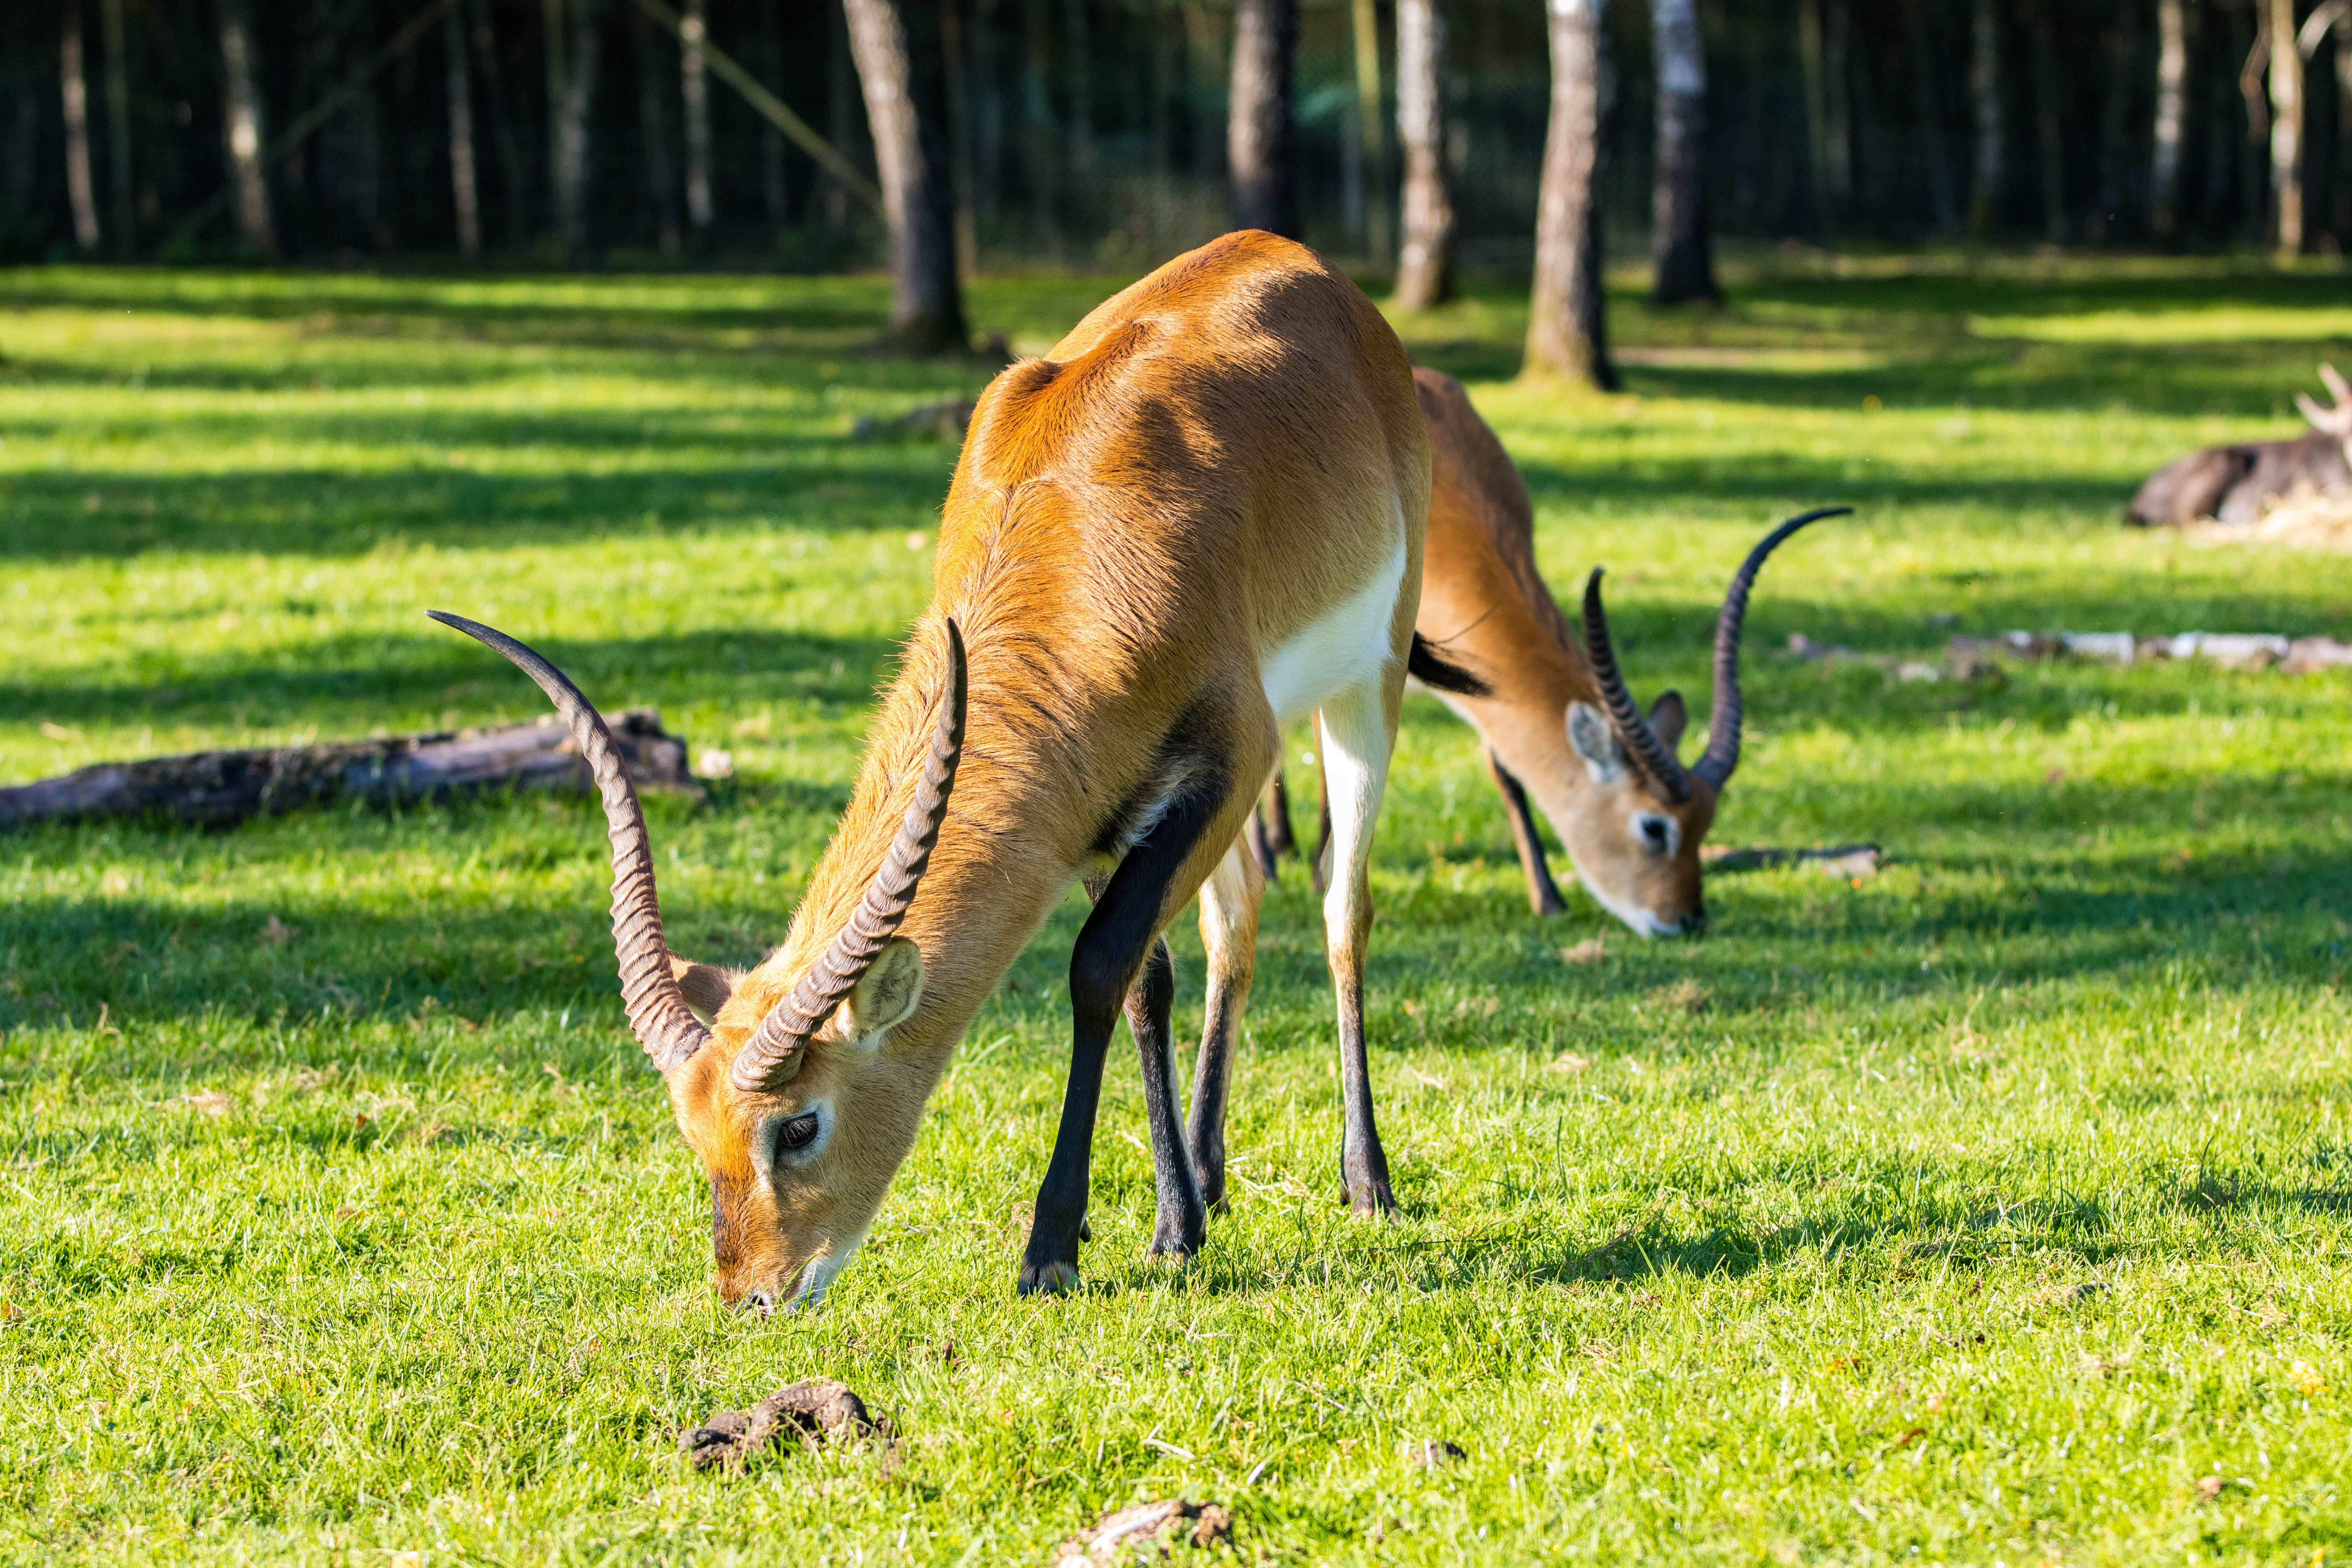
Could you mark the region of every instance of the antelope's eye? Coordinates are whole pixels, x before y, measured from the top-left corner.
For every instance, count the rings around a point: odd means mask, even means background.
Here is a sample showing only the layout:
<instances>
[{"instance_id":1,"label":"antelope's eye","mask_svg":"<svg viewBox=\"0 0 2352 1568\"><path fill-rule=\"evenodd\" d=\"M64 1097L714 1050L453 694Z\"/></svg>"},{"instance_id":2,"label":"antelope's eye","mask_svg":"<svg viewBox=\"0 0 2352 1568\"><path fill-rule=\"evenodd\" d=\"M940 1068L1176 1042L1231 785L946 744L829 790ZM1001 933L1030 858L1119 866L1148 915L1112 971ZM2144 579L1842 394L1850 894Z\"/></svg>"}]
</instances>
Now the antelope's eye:
<instances>
[{"instance_id":1,"label":"antelope's eye","mask_svg":"<svg viewBox=\"0 0 2352 1568\"><path fill-rule=\"evenodd\" d=\"M1678 846L1678 829L1672 818L1660 815L1644 813L1634 816L1634 827L1645 848L1653 853L1664 855L1672 854Z\"/></svg>"},{"instance_id":2,"label":"antelope's eye","mask_svg":"<svg viewBox=\"0 0 2352 1568\"><path fill-rule=\"evenodd\" d=\"M821 1121L817 1112L811 1111L783 1121L779 1127L775 1135L779 1152L795 1152L805 1149L814 1142L820 1131Z\"/></svg>"}]
</instances>

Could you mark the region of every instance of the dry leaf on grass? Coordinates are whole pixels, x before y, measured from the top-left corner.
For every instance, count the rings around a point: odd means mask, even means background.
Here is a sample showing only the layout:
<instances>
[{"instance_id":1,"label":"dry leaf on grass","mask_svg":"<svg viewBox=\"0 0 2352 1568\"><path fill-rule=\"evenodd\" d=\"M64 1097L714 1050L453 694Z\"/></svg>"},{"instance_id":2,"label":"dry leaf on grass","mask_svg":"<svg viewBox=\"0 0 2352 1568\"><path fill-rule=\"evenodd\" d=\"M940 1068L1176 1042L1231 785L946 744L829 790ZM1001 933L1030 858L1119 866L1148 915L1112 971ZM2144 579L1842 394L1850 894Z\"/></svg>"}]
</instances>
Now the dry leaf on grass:
<instances>
[{"instance_id":1,"label":"dry leaf on grass","mask_svg":"<svg viewBox=\"0 0 2352 1568\"><path fill-rule=\"evenodd\" d=\"M1548 1070L1572 1077L1580 1075L1588 1069L1591 1064L1590 1058L1570 1052L1564 1052L1548 1063Z\"/></svg>"},{"instance_id":2,"label":"dry leaf on grass","mask_svg":"<svg viewBox=\"0 0 2352 1568\"><path fill-rule=\"evenodd\" d=\"M231 1098L224 1091L214 1089L184 1094L175 1103L200 1113L215 1118L225 1116L231 1109Z\"/></svg>"},{"instance_id":3,"label":"dry leaf on grass","mask_svg":"<svg viewBox=\"0 0 2352 1568\"><path fill-rule=\"evenodd\" d=\"M1603 940L1599 937L1593 937L1559 950L1561 960L1570 963L1590 964L1601 962L1605 956L1606 951Z\"/></svg>"},{"instance_id":4,"label":"dry leaf on grass","mask_svg":"<svg viewBox=\"0 0 2352 1568\"><path fill-rule=\"evenodd\" d=\"M260 940L274 945L285 943L293 940L300 934L299 929L281 922L274 914L268 918L258 933Z\"/></svg>"},{"instance_id":5,"label":"dry leaf on grass","mask_svg":"<svg viewBox=\"0 0 2352 1568\"><path fill-rule=\"evenodd\" d=\"M1419 1468L1433 1468L1467 1457L1465 1449L1449 1440L1440 1438L1407 1442L1403 1447L1404 1457L1409 1464Z\"/></svg>"}]
</instances>

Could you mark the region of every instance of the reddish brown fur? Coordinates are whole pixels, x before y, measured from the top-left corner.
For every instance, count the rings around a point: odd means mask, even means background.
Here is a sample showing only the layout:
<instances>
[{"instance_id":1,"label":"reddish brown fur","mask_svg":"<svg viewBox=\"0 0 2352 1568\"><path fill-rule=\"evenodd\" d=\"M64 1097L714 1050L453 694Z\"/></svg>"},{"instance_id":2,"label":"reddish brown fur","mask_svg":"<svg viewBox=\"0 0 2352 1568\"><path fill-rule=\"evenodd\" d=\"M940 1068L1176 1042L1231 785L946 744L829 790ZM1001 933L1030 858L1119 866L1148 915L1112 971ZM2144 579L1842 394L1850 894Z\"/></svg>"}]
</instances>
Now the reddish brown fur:
<instances>
[{"instance_id":1,"label":"reddish brown fur","mask_svg":"<svg viewBox=\"0 0 2352 1568\"><path fill-rule=\"evenodd\" d=\"M1427 447L1402 348L1359 289L1302 246L1243 232L1181 258L1096 309L1045 357L1010 366L981 398L942 514L932 604L912 634L906 666L883 700L851 803L779 950L738 984L716 1015L713 1041L670 1079L677 1122L714 1176L720 1289L730 1300L855 1248L911 1143L925 1103L975 1011L1072 881L1097 865L1123 809L1154 794L1154 752L1177 726L1219 737L1236 782L1233 804L1171 889L1161 922L1182 906L1238 834L1256 786L1275 766L1279 739L1259 680L1259 659L1352 591L1391 553L1400 525L1411 544L1393 634L1392 715L1420 574L1418 519L1428 482ZM915 1013L877 1045L843 1041L837 1022L813 1042L798 1078L778 1093L738 1092L727 1069L747 1037L841 926L873 876L910 798L943 680L942 618L957 618L970 654L969 729L944 829L901 933L921 948L927 973ZM761 1182L750 1142L763 1120L830 1100L829 1142L806 1168Z\"/></svg>"},{"instance_id":2,"label":"reddish brown fur","mask_svg":"<svg viewBox=\"0 0 2352 1568\"><path fill-rule=\"evenodd\" d=\"M1619 783L1601 784L1570 744L1565 718L1570 704L1601 702L1590 663L1536 566L1531 501L1514 464L1456 381L1432 369L1413 373L1433 451L1433 487L1418 631L1441 652L1490 684L1489 698L1444 696L1445 701L1480 731L1491 750L1523 784L1564 841L1581 878L1614 913L1633 905L1670 924L1704 912L1698 850L1716 813L1717 793L1704 779L1692 777L1690 799L1677 806L1656 795L1633 769ZM1679 826L1679 845L1672 857L1651 853L1628 828L1628 817L1636 811L1671 816Z\"/></svg>"}]
</instances>

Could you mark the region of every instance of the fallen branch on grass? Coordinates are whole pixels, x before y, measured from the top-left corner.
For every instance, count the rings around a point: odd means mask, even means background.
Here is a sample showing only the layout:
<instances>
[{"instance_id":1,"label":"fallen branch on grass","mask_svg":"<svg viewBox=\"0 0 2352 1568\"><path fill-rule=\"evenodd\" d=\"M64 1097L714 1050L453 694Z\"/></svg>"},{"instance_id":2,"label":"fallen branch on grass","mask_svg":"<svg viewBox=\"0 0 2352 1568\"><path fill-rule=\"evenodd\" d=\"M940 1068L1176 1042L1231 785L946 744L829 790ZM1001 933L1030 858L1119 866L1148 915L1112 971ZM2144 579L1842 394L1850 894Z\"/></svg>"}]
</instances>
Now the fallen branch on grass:
<instances>
[{"instance_id":1,"label":"fallen branch on grass","mask_svg":"<svg viewBox=\"0 0 2352 1568\"><path fill-rule=\"evenodd\" d=\"M404 735L363 742L211 752L87 766L67 775L0 789L0 826L155 815L215 829L252 818L352 798L388 806L497 788L588 790L591 776L568 730L551 715L534 723L480 731ZM613 717L612 730L639 788L699 792L688 768L687 742L664 731L657 710L634 708Z\"/></svg>"},{"instance_id":2,"label":"fallen branch on grass","mask_svg":"<svg viewBox=\"0 0 2352 1568\"><path fill-rule=\"evenodd\" d=\"M1802 863L1812 864L1824 874L1849 879L1874 875L1885 862L1885 854L1877 845L1864 844L1819 848L1702 847L1701 858L1708 873L1724 874Z\"/></svg>"}]
</instances>

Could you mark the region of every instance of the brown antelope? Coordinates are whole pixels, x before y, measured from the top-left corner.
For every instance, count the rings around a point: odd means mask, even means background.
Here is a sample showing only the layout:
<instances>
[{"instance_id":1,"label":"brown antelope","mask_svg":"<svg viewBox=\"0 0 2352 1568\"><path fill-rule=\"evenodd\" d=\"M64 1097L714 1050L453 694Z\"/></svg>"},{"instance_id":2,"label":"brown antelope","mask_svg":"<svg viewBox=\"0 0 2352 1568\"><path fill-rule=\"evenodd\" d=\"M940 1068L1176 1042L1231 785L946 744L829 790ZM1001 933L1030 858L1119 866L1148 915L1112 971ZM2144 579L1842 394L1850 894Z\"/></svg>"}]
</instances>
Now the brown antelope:
<instances>
[{"instance_id":1,"label":"brown antelope","mask_svg":"<svg viewBox=\"0 0 2352 1568\"><path fill-rule=\"evenodd\" d=\"M1679 693L1664 692L1644 717L1625 688L1609 637L1597 567L1585 584L1580 649L1534 562L1532 502L1506 451L1454 379L1423 367L1413 372L1433 451L1433 487L1418 633L1488 688L1440 691L1439 696L1486 740L1487 768L1504 801L1535 911L1546 915L1564 909L1529 803L1530 794L1559 837L1580 879L1602 907L1642 935L1673 937L1706 924L1699 849L1739 755L1743 710L1738 678L1739 637L1748 595L1763 562L1798 529L1850 509L1819 510L1788 520L1756 546L1733 579L1717 620L1711 723L1704 754L1686 769L1675 755L1686 719ZM1269 790L1266 838L1252 837L1264 867L1290 837L1279 799Z\"/></svg>"},{"instance_id":2,"label":"brown antelope","mask_svg":"<svg viewBox=\"0 0 2352 1568\"><path fill-rule=\"evenodd\" d=\"M1190 1255L1222 1190L1225 1066L1250 984L1260 877L1236 843L1289 721L1319 712L1335 808L1335 868L1324 916L1339 1016L1344 1195L1360 1214L1394 1206L1369 1091L1361 997L1370 911L1365 870L1409 665L1428 681L1473 685L1414 645L1430 458L1407 361L1392 331L1348 279L1301 245L1244 231L1180 258L1097 307L1048 354L1005 369L981 398L942 511L932 600L877 717L853 797L779 948L748 974L688 963L665 947L646 834L634 793L593 709L545 660L488 628L441 616L523 667L568 719L600 783L614 852L614 927L626 1011L711 1182L717 1283L723 1299L757 1307L819 1297L865 1238L956 1044L993 986L1074 880L1095 900L1071 955L1074 1047L1060 1121L1018 1281L1024 1293L1074 1286L1087 1215L1090 1146L1106 1052L1123 1005L1139 1047L1158 1195L1153 1255ZM1162 929L1198 890L1211 977L1189 1130L1181 1125L1169 1018L1173 984Z\"/></svg>"},{"instance_id":3,"label":"brown antelope","mask_svg":"<svg viewBox=\"0 0 2352 1568\"><path fill-rule=\"evenodd\" d=\"M2258 521L2268 503L2305 488L2327 493L2352 493L2352 387L2331 365L2322 364L2318 373L2331 394L2331 405L2324 408L2307 395L2298 394L2295 402L2313 429L2295 439L2220 446L2200 449L2165 466L2144 483L2126 510L2126 521L2136 525L2182 524L2210 517L2227 525Z\"/></svg>"}]
</instances>

